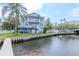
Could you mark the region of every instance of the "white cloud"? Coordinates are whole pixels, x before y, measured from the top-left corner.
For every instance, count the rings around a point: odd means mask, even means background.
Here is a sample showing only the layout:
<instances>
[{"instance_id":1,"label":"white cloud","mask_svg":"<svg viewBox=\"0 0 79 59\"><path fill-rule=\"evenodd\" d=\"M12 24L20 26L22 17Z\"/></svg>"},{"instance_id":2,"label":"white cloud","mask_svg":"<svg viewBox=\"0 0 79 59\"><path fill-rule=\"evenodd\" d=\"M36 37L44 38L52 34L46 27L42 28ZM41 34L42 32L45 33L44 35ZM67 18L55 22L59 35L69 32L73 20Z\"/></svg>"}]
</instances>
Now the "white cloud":
<instances>
[{"instance_id":1,"label":"white cloud","mask_svg":"<svg viewBox=\"0 0 79 59\"><path fill-rule=\"evenodd\" d=\"M72 0L74 1L70 0L41 0L45 3L78 3L79 1L77 0ZM20 3L24 3L28 1L26 0L0 0L0 3L17 3L15 2ZM33 0L31 0L31 2L36 2ZM36 0L38 1L40 0Z\"/></svg>"},{"instance_id":2,"label":"white cloud","mask_svg":"<svg viewBox=\"0 0 79 59\"><path fill-rule=\"evenodd\" d=\"M2 13L2 7L0 7L0 17Z\"/></svg>"},{"instance_id":3,"label":"white cloud","mask_svg":"<svg viewBox=\"0 0 79 59\"><path fill-rule=\"evenodd\" d=\"M67 15L69 20L76 21L78 21L79 19L79 6L74 7L76 8L71 9L68 13L68 15Z\"/></svg>"},{"instance_id":4,"label":"white cloud","mask_svg":"<svg viewBox=\"0 0 79 59\"><path fill-rule=\"evenodd\" d=\"M24 3L23 4L27 9L27 10L29 13L34 12L42 8L42 5L43 1L41 0L28 0Z\"/></svg>"},{"instance_id":5,"label":"white cloud","mask_svg":"<svg viewBox=\"0 0 79 59\"><path fill-rule=\"evenodd\" d=\"M46 3L54 3L54 1L52 0L27 0L23 1L19 0L20 3L24 3L23 4L27 9L27 10L29 13L34 12L35 12L40 9L41 9L43 4ZM15 1L16 0L14 0L14 1ZM17 1L18 3L18 0Z\"/></svg>"},{"instance_id":6,"label":"white cloud","mask_svg":"<svg viewBox=\"0 0 79 59\"><path fill-rule=\"evenodd\" d=\"M66 2L67 0L66 1L62 0L64 1L58 0L6 0L8 1L4 0L1 0L0 2L11 3L25 3L23 5L27 8L29 13L31 12L35 12L40 9L42 8L42 4L47 3L59 3L57 2L61 3ZM68 2L70 1L68 0L68 1Z\"/></svg>"},{"instance_id":7,"label":"white cloud","mask_svg":"<svg viewBox=\"0 0 79 59\"><path fill-rule=\"evenodd\" d=\"M70 15L74 17L79 17L79 7L77 7L73 9L69 12L69 16Z\"/></svg>"}]
</instances>

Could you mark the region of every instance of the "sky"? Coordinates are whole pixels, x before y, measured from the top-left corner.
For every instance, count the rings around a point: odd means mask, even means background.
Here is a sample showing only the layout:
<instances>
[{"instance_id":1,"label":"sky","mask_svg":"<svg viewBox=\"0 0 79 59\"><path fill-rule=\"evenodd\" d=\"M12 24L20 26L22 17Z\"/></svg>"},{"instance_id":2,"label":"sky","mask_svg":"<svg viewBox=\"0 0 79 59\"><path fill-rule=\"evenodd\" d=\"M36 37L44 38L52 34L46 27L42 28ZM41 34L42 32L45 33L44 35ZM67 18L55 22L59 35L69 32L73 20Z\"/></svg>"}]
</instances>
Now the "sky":
<instances>
[{"instance_id":1,"label":"sky","mask_svg":"<svg viewBox=\"0 0 79 59\"><path fill-rule=\"evenodd\" d=\"M37 10L38 13L45 16L50 18L51 22L52 22L56 23L54 22L60 23L62 18L63 20L65 17L66 21L78 21L79 19L79 4L75 3L77 4L71 3L46 3L44 4L43 4L41 9Z\"/></svg>"},{"instance_id":2,"label":"sky","mask_svg":"<svg viewBox=\"0 0 79 59\"><path fill-rule=\"evenodd\" d=\"M56 23L55 22L59 23L62 21L60 20L64 18L67 20L65 21L70 21L77 20L78 22L79 18L79 4L78 3L47 3L50 1L51 2L51 0L33 0L34 1L36 2L32 2L32 0L28 0L27 1L26 3L21 3L27 8L27 12L30 13L35 12L43 16L48 17L49 17L52 23ZM0 3L0 16L1 18L1 14L2 10L1 12L2 6Z\"/></svg>"}]
</instances>

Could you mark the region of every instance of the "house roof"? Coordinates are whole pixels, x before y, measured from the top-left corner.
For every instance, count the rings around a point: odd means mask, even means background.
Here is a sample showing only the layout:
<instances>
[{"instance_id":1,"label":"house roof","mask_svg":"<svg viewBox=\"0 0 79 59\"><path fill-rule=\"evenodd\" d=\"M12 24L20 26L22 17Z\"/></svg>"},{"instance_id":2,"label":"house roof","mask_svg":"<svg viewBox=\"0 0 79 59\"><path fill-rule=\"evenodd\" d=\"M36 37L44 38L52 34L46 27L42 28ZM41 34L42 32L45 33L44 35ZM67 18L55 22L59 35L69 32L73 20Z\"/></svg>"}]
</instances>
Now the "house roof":
<instances>
[{"instance_id":1,"label":"house roof","mask_svg":"<svg viewBox=\"0 0 79 59\"><path fill-rule=\"evenodd\" d=\"M37 13L33 12L33 13L28 14L28 16L41 16Z\"/></svg>"},{"instance_id":2,"label":"house roof","mask_svg":"<svg viewBox=\"0 0 79 59\"><path fill-rule=\"evenodd\" d=\"M31 16L40 17L40 18L42 21L45 17L42 16L37 13L34 12L27 15L30 17Z\"/></svg>"}]
</instances>

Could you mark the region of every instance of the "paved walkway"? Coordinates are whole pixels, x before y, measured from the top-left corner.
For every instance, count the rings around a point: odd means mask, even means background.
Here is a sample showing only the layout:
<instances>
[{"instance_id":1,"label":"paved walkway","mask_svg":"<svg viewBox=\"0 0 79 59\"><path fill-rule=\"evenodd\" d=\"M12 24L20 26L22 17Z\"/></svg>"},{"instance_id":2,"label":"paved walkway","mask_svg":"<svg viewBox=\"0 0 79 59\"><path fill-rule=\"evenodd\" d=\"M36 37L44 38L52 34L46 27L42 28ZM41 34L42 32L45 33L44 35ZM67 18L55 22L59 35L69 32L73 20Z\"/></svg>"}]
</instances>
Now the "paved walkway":
<instances>
[{"instance_id":1,"label":"paved walkway","mask_svg":"<svg viewBox=\"0 0 79 59\"><path fill-rule=\"evenodd\" d=\"M13 52L12 48L11 39L9 38L7 38L5 39L0 51L0 56L13 56Z\"/></svg>"}]
</instances>

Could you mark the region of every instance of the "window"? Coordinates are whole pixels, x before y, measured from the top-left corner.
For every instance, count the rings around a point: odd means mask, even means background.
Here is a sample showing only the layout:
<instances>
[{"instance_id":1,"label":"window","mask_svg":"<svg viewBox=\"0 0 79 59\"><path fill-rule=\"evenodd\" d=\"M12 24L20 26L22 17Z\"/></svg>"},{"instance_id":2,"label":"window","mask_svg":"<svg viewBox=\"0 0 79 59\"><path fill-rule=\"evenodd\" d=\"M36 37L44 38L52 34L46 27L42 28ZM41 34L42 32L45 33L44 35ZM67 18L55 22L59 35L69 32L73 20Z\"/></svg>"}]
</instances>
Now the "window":
<instances>
[{"instance_id":1,"label":"window","mask_svg":"<svg viewBox=\"0 0 79 59\"><path fill-rule=\"evenodd\" d=\"M39 19L39 17L35 16L29 16L29 18L35 19Z\"/></svg>"}]
</instances>

